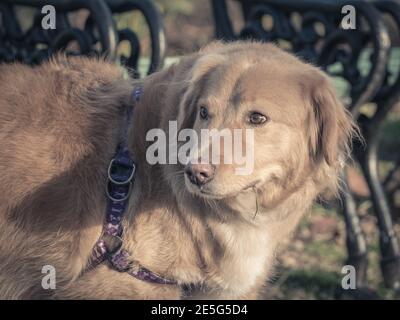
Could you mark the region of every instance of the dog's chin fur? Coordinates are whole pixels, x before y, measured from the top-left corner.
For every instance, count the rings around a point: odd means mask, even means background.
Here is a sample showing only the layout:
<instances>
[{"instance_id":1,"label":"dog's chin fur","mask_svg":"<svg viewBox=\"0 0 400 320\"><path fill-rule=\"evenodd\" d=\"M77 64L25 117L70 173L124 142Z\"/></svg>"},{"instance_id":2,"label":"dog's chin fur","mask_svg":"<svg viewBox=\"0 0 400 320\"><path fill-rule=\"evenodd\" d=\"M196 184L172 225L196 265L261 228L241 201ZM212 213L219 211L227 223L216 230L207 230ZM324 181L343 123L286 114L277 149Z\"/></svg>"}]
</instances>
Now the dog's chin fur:
<instances>
[{"instance_id":1,"label":"dog's chin fur","mask_svg":"<svg viewBox=\"0 0 400 320\"><path fill-rule=\"evenodd\" d=\"M354 126L343 106L337 99L327 77L322 72L269 44L238 42L230 44L215 43L169 67L140 81L143 91L142 99L134 105L133 123L129 133L129 145L138 168L132 193L124 220L123 248L133 254L133 258L152 271L177 280L179 284L193 284L194 289L184 295L179 286L151 284L115 270L105 263L89 271L87 266L94 245L101 234L106 208L105 190L108 164L115 152L127 107L132 107L131 90L139 81L124 79L120 69L112 64L92 59L59 57L34 69L18 64L0 66L0 202L0 299L37 298L142 299L214 298L229 299L247 299L260 297L271 273L278 245L294 230L300 219L309 209L318 195L326 190L337 191L339 173L349 152L349 145ZM255 127L255 155L254 172L248 176L234 176L234 167L222 164L216 167L216 176L202 192L185 178L181 165L150 165L146 159L147 142L146 135L150 129L160 128L168 132L168 120L178 120L178 129L189 128L199 131L203 128L246 128L248 124L242 117L254 109L269 116L270 120L265 126ZM44 290L41 285L43 276L41 270L44 265L53 265L57 273L56 290ZM212 121L206 123L198 120L197 113L199 101L207 104L214 116Z\"/></svg>"},{"instance_id":2,"label":"dog's chin fur","mask_svg":"<svg viewBox=\"0 0 400 320\"><path fill-rule=\"evenodd\" d=\"M241 194L252 190L262 183L259 180L248 184L248 185L238 190L231 191L226 193L220 193L213 191L212 186L211 189L208 185L202 186L198 186L190 182L190 180L185 176L184 178L186 191L200 198L208 199L213 200L220 200L237 197Z\"/></svg>"}]
</instances>

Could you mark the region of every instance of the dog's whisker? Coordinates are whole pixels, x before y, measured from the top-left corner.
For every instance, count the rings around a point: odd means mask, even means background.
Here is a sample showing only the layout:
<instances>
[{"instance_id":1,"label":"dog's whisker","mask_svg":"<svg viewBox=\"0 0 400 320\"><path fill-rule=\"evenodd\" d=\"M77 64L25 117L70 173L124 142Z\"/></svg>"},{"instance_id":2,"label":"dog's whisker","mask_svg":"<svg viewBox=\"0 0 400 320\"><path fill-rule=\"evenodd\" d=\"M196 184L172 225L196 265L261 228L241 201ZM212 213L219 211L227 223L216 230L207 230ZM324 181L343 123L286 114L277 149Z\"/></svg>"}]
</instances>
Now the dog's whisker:
<instances>
[{"instance_id":1,"label":"dog's whisker","mask_svg":"<svg viewBox=\"0 0 400 320\"><path fill-rule=\"evenodd\" d=\"M254 221L259 211L258 195L257 191L254 185L252 189L253 191L255 196L255 200L256 208L253 218Z\"/></svg>"}]
</instances>

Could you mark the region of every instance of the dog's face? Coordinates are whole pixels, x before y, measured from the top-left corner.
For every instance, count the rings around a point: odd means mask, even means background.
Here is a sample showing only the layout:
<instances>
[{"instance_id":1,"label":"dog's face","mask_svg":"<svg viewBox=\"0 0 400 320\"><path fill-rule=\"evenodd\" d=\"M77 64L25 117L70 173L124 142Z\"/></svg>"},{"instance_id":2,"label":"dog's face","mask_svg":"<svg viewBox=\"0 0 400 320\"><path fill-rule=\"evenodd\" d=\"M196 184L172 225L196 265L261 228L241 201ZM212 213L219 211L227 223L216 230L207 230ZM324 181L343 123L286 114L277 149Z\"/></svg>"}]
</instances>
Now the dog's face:
<instances>
[{"instance_id":1,"label":"dog's face","mask_svg":"<svg viewBox=\"0 0 400 320\"><path fill-rule=\"evenodd\" d=\"M273 188L282 190L303 180L319 167L332 168L336 170L341 156L345 149L352 126L343 106L339 103L326 76L317 69L270 45L254 44L247 43L233 46L219 46L209 49L197 59L189 76L189 83L180 107L178 121L179 129L192 128L200 138L207 128L208 134L217 133L217 140L209 136L200 140L197 153L191 154L183 171L186 189L191 193L201 197L217 199L231 197L252 188L259 189L268 184L269 192Z\"/></svg>"}]
</instances>

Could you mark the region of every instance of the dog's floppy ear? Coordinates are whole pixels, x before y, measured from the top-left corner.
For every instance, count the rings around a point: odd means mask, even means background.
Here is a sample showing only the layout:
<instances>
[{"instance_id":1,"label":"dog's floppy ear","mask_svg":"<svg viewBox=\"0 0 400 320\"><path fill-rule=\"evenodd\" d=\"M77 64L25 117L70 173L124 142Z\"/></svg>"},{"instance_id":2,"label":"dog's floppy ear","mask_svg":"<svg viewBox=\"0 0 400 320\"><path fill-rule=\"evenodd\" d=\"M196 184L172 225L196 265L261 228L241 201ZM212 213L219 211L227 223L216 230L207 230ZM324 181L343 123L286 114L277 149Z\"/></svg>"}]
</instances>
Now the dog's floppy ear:
<instances>
[{"instance_id":1,"label":"dog's floppy ear","mask_svg":"<svg viewBox=\"0 0 400 320\"><path fill-rule=\"evenodd\" d=\"M193 57L190 62L190 67L182 70L185 73L183 82L182 92L181 107L179 108L178 121L178 128L192 128L195 120L197 111L196 107L199 99L205 88L211 72L219 65L225 61L225 59L222 55L213 53L203 54L201 53Z\"/></svg>"},{"instance_id":2,"label":"dog's floppy ear","mask_svg":"<svg viewBox=\"0 0 400 320\"><path fill-rule=\"evenodd\" d=\"M348 152L352 134L355 127L349 113L339 100L329 79L326 75L319 71L312 70L307 76L302 78L302 84L304 91L306 102L309 107L307 132L308 136L309 151L312 158L316 163L324 159L328 165L333 165L340 160L339 155L344 152Z\"/></svg>"}]
</instances>

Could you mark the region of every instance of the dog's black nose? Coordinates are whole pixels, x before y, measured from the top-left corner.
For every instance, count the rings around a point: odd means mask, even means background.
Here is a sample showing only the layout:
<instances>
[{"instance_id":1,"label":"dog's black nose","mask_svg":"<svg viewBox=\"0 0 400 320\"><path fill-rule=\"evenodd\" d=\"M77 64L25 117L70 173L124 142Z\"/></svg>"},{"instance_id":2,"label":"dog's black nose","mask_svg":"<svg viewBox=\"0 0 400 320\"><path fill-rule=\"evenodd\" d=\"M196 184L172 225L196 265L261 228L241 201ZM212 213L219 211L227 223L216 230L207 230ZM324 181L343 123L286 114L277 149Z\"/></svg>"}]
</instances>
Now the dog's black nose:
<instances>
[{"instance_id":1,"label":"dog's black nose","mask_svg":"<svg viewBox=\"0 0 400 320\"><path fill-rule=\"evenodd\" d=\"M213 179L215 174L215 168L216 167L211 164L188 164L185 169L185 172L191 182L196 185L201 186L205 184Z\"/></svg>"}]
</instances>

